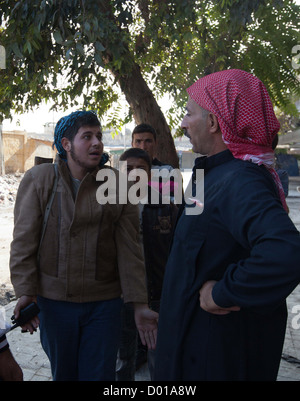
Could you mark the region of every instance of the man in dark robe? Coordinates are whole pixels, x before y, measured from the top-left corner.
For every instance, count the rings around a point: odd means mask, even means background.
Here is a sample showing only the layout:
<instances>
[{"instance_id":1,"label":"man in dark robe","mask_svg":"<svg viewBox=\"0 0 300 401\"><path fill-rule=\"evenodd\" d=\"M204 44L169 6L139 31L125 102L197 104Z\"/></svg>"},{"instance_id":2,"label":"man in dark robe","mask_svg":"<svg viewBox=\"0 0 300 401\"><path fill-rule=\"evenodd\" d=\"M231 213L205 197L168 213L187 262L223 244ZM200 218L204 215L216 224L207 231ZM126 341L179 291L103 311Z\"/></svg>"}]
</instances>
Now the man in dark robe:
<instances>
[{"instance_id":1,"label":"man in dark robe","mask_svg":"<svg viewBox=\"0 0 300 401\"><path fill-rule=\"evenodd\" d=\"M272 149L272 142L279 128L268 93L261 81L249 73L239 70L228 70L209 75L199 80L188 89L189 99L182 125L193 146L193 151L206 156L196 159L192 177L194 197L199 183L199 171L204 170L204 209L196 195L193 204L184 204L180 211L165 274L160 312L156 356L155 380L276 380L283 346L287 319L286 298L300 282L300 241L299 234L288 215L283 189L274 167L274 153Z\"/></svg>"}]
</instances>

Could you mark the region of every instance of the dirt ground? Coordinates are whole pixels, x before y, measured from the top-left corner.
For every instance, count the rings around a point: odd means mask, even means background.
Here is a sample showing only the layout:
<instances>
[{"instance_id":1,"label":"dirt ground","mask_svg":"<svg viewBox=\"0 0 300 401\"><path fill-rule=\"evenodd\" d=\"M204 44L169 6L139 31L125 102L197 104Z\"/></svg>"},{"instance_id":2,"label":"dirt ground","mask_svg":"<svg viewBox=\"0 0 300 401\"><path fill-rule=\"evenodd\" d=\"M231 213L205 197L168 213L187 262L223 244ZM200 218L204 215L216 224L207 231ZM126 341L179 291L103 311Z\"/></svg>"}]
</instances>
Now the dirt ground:
<instances>
[{"instance_id":1,"label":"dirt ground","mask_svg":"<svg viewBox=\"0 0 300 401\"><path fill-rule=\"evenodd\" d=\"M12 240L13 228L13 212L14 204L18 187L23 175L19 173L14 174L8 174L0 176L0 305L5 305L14 299L14 292L10 280L9 264L10 244Z\"/></svg>"},{"instance_id":2,"label":"dirt ground","mask_svg":"<svg viewBox=\"0 0 300 401\"><path fill-rule=\"evenodd\" d=\"M13 288L10 281L9 262L10 244L12 240L13 226L13 206L7 207L0 207L0 225L1 229L0 234L0 305L4 305L8 303L14 299L14 295Z\"/></svg>"}]
</instances>

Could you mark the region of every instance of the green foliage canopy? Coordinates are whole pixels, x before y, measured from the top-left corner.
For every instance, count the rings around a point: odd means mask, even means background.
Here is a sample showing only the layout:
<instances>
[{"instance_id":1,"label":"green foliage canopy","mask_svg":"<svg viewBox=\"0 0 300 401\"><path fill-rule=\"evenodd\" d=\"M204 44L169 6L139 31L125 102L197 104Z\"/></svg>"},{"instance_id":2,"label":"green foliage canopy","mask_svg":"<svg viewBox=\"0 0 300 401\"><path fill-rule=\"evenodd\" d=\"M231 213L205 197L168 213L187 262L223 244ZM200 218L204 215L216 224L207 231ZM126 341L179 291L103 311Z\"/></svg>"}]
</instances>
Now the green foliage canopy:
<instances>
[{"instance_id":1,"label":"green foliage canopy","mask_svg":"<svg viewBox=\"0 0 300 401\"><path fill-rule=\"evenodd\" d=\"M53 102L53 107L66 109L72 105L96 110L102 115L107 115L110 125L120 125L118 113L109 114L110 107L120 98L120 82L136 78L132 76L135 67L139 68L142 78L157 99L168 93L174 98L167 117L171 128L178 125L186 95L186 87L205 74L228 68L239 68L254 73L265 83L275 105L283 109L291 109L290 94L299 96L300 90L297 69L291 66L292 48L299 44L299 6L289 0L135 0L22 0L0 0L0 44L6 48L6 70L0 70L0 117L9 117L12 110L20 113L32 108L45 100ZM135 111L131 109L125 120L130 118Z\"/></svg>"}]
</instances>

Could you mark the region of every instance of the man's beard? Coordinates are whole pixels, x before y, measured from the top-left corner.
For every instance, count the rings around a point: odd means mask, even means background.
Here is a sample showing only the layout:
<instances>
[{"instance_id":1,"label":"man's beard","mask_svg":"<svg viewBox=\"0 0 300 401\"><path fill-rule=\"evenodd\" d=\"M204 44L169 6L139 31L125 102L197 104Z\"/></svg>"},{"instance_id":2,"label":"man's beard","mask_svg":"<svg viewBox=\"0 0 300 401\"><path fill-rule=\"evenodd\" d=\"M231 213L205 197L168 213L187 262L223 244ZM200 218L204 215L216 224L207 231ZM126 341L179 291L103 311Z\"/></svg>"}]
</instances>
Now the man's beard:
<instances>
[{"instance_id":1,"label":"man's beard","mask_svg":"<svg viewBox=\"0 0 300 401\"><path fill-rule=\"evenodd\" d=\"M74 162L81 167L89 171L91 171L95 168L93 167L91 167L84 163L85 162L80 161L75 152L73 146L73 144L71 144L71 146L70 155Z\"/></svg>"}]
</instances>

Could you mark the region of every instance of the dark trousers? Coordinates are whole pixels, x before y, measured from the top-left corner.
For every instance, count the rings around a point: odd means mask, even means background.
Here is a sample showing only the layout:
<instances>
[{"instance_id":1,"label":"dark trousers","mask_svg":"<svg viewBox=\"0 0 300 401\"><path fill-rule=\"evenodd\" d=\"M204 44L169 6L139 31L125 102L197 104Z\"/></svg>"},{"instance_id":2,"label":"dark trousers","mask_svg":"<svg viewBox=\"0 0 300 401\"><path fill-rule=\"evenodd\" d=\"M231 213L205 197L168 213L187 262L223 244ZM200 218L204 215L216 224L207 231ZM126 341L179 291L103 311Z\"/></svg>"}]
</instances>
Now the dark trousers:
<instances>
[{"instance_id":1,"label":"dark trousers","mask_svg":"<svg viewBox=\"0 0 300 401\"><path fill-rule=\"evenodd\" d=\"M78 303L55 301L44 298L38 297L41 342L42 346L50 361L53 381L115 381L115 367L120 335L121 323L120 315L122 302L119 298L105 301Z\"/></svg>"},{"instance_id":2,"label":"dark trousers","mask_svg":"<svg viewBox=\"0 0 300 401\"><path fill-rule=\"evenodd\" d=\"M121 335L119 348L116 367L116 381L134 381L135 377L135 363L137 347L137 343L138 333L136 327L134 316L134 309L132 304L123 304L121 312Z\"/></svg>"}]
</instances>

